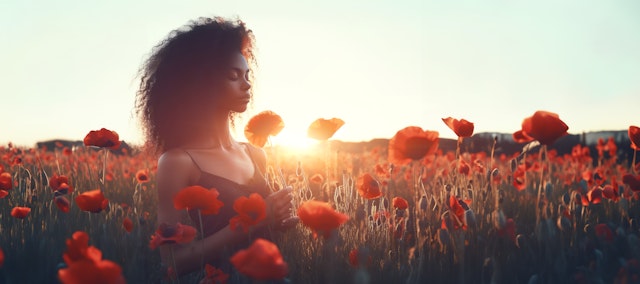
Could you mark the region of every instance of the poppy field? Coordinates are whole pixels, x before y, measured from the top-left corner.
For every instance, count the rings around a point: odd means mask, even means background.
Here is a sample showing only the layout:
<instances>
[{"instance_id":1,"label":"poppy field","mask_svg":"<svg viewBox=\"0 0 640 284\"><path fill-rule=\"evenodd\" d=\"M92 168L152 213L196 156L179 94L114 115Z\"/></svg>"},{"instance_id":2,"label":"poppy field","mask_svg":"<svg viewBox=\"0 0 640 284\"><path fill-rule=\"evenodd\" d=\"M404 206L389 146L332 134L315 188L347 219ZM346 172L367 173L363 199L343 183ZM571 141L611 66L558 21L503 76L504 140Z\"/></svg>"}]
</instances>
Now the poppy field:
<instances>
[{"instance_id":1,"label":"poppy field","mask_svg":"<svg viewBox=\"0 0 640 284\"><path fill-rule=\"evenodd\" d=\"M203 262L201 271L177 278L172 264L161 265L158 247L179 245L201 239L200 224L189 219L177 224L157 224L155 214L157 197L155 181L157 157L136 146L124 148L115 130L90 130L80 146L57 142L53 147L16 147L8 143L0 148L0 283L548 283L640 283L640 165L634 155L640 147L640 128L630 125L625 146L602 138L594 148L576 143L570 153L559 153L553 144L570 130L557 114L541 110L526 118L511 139L523 147L514 153L496 153L495 145L486 151L466 152L463 141L474 135L474 124L464 119L445 118L441 119L458 138L456 150L446 152L440 146L440 134L414 125L399 130L384 147L363 148L358 151L340 151L330 138L345 122L339 119L318 119L311 124L307 135L319 141L316 146L300 152L270 144L269 136L276 136L286 125L277 114L266 110L250 119L244 130L247 141L264 149L269 161L264 176L273 192L292 186L294 213L301 221L289 230L270 230L270 240L259 238L230 258L233 268L227 271ZM197 210L198 214L215 215L222 206L231 206L239 214L230 220L231 229L247 232L264 220L268 206L258 193L225 205L217 199L218 191L191 185L173 197L176 210ZM621 147L632 147L633 158L620 158Z\"/></svg>"}]
</instances>

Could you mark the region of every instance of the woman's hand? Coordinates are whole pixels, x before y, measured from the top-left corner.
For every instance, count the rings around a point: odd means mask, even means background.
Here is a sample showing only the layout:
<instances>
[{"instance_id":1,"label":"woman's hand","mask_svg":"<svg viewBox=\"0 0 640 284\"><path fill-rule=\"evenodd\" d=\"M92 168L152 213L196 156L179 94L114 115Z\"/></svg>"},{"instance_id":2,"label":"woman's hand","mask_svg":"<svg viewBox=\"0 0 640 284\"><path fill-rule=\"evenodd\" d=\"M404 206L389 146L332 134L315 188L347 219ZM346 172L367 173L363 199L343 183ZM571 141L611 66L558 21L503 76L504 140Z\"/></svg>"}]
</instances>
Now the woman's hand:
<instances>
[{"instance_id":1,"label":"woman's hand","mask_svg":"<svg viewBox=\"0 0 640 284\"><path fill-rule=\"evenodd\" d=\"M297 223L297 217L292 217L292 186L288 186L283 189L269 195L266 200L267 206L267 219L268 225L274 226L275 228L279 229L284 226L291 227Z\"/></svg>"}]
</instances>

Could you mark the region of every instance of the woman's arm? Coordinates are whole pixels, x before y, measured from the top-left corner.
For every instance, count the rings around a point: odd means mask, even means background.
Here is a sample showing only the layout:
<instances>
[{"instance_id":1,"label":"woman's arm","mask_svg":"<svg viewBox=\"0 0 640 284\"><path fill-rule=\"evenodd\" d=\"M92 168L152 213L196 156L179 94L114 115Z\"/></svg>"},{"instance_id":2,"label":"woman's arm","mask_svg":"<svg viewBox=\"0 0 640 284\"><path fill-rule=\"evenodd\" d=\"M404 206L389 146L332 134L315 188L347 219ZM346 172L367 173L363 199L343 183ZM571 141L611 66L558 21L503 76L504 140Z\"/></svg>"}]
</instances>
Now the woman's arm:
<instances>
[{"instance_id":1,"label":"woman's arm","mask_svg":"<svg viewBox=\"0 0 640 284\"><path fill-rule=\"evenodd\" d=\"M189 156L181 151L169 151L161 156L158 162L157 182L158 196L158 223L176 224L187 217L187 211L175 209L173 205L173 196L182 189L190 185L190 181L195 179L198 173ZM202 253L204 253L204 262L210 262L216 259L226 246L232 245L247 240L250 234L245 233L241 230L233 232L228 225L219 231L201 240L195 240L187 244L173 244L173 259L171 259L171 245L159 246L162 262L167 266L173 266L174 260L176 265L176 273L180 275L201 269L202 261ZM268 205L267 222L263 222L249 230L255 230L272 223L281 221L289 210L284 210L291 201L290 190L283 190L270 195L266 201Z\"/></svg>"}]
</instances>

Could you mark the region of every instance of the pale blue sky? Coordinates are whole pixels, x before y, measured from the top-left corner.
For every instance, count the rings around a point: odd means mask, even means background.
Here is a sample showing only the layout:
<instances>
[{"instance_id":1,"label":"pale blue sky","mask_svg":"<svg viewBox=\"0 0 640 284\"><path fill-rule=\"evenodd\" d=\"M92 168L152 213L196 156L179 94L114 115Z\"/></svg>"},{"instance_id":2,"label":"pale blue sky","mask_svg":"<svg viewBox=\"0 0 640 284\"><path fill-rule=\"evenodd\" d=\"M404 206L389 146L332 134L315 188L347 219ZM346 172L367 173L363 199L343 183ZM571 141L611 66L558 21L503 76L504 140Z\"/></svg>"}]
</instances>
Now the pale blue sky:
<instances>
[{"instance_id":1,"label":"pale blue sky","mask_svg":"<svg viewBox=\"0 0 640 284\"><path fill-rule=\"evenodd\" d=\"M475 122L476 132L512 132L518 130L522 119L540 109L556 112L570 126L569 133L610 129L621 129L640 124L638 109L640 94L640 1L428 1L424 0L290 1L31 1L5 0L0 3L0 99L2 106L0 141L30 146L37 141L54 138L82 139L88 131L104 127L117 131L124 140L139 144L142 138L132 110L137 82L134 75L152 48L172 30L199 16L240 16L254 32L257 38L259 67L255 85L255 106L245 114L245 119L262 110L271 109L282 116L286 126L276 141L305 139L307 126L317 118L340 117L346 122L333 138L350 141L365 141L375 138L389 138L405 126L414 125L440 132L441 137L454 137L453 132L446 128L440 118L451 116ZM242 120L238 127L237 138L244 141Z\"/></svg>"}]
</instances>

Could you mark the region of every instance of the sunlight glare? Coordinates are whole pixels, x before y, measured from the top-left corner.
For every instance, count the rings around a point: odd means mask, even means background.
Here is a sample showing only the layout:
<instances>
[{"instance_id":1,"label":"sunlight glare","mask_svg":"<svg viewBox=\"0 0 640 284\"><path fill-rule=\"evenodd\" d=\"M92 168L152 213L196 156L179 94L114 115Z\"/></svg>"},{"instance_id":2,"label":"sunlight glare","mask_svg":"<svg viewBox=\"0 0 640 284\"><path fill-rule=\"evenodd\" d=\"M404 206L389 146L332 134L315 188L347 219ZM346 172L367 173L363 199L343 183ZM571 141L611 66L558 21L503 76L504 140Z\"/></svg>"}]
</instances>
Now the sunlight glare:
<instances>
[{"instance_id":1,"label":"sunlight glare","mask_svg":"<svg viewBox=\"0 0 640 284\"><path fill-rule=\"evenodd\" d=\"M317 141L304 135L300 135L299 133L294 133L284 130L276 136L271 138L274 146L282 146L294 151L299 152L308 150L319 143Z\"/></svg>"}]
</instances>

